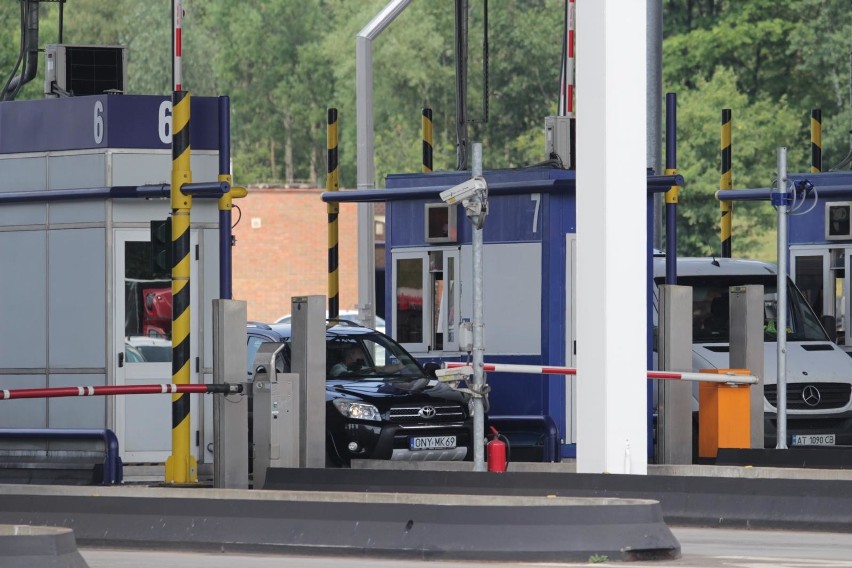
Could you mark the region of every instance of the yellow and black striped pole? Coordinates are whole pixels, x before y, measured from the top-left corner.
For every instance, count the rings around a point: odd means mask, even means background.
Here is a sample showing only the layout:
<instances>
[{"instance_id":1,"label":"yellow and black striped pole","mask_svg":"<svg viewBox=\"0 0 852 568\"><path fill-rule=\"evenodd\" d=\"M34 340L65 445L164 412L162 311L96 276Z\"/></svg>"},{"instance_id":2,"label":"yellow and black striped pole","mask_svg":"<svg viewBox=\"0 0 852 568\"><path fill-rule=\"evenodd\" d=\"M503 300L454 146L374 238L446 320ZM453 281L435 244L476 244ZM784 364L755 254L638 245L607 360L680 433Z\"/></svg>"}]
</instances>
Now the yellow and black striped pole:
<instances>
[{"instance_id":1,"label":"yellow and black striped pole","mask_svg":"<svg viewBox=\"0 0 852 568\"><path fill-rule=\"evenodd\" d=\"M822 171L822 124L821 109L812 109L811 114L810 128L811 132L811 173L818 173Z\"/></svg>"},{"instance_id":2,"label":"yellow and black striped pole","mask_svg":"<svg viewBox=\"0 0 852 568\"><path fill-rule=\"evenodd\" d=\"M338 224L339 204L335 202L329 202L327 206L328 222L328 285L329 319L337 319L339 314L339 276L338 263L339 259L338 242L339 229ZM339 191L338 135L338 112L336 108L329 108L327 118L327 168L326 191Z\"/></svg>"},{"instance_id":3,"label":"yellow and black striped pole","mask_svg":"<svg viewBox=\"0 0 852 568\"><path fill-rule=\"evenodd\" d=\"M171 275L172 281L172 382L177 385L190 383L190 217L192 198L182 192L182 185L191 183L189 126L190 120L190 94L186 91L175 91L173 95L172 128L172 152L173 160L171 182L172 232L172 252L173 262ZM190 454L190 399L187 393L174 393L172 399L172 455L166 460L166 483L197 483L197 466L195 458Z\"/></svg>"},{"instance_id":4,"label":"yellow and black striped pole","mask_svg":"<svg viewBox=\"0 0 852 568\"><path fill-rule=\"evenodd\" d=\"M433 132L432 109L428 108L422 108L422 173L429 173L433 171Z\"/></svg>"},{"instance_id":5,"label":"yellow and black striped pole","mask_svg":"<svg viewBox=\"0 0 852 568\"><path fill-rule=\"evenodd\" d=\"M720 190L732 190L732 116L731 109L722 109L721 136L721 165ZM720 222L721 258L731 258L732 252L732 225L733 201L720 200L720 211L721 215Z\"/></svg>"}]
</instances>

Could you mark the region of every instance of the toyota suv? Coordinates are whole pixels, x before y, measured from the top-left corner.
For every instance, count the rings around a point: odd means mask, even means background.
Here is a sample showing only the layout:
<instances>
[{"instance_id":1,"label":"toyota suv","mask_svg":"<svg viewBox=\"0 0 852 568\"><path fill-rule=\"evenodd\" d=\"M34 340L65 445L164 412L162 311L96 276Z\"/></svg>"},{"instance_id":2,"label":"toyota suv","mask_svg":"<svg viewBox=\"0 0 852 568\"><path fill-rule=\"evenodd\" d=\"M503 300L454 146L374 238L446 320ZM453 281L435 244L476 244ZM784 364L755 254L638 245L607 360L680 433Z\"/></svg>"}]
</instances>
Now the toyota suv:
<instances>
[{"instance_id":1,"label":"toyota suv","mask_svg":"<svg viewBox=\"0 0 852 568\"><path fill-rule=\"evenodd\" d=\"M338 321L326 330L326 461L328 466L348 467L353 459L379 459L409 461L456 461L472 459L472 421L467 396L438 381L395 341L382 333L347 321ZM287 345L282 351L277 365L278 371L289 372L291 325L250 323L247 328L248 362L248 380L252 379L252 365L259 346L265 342L283 342Z\"/></svg>"}]
</instances>

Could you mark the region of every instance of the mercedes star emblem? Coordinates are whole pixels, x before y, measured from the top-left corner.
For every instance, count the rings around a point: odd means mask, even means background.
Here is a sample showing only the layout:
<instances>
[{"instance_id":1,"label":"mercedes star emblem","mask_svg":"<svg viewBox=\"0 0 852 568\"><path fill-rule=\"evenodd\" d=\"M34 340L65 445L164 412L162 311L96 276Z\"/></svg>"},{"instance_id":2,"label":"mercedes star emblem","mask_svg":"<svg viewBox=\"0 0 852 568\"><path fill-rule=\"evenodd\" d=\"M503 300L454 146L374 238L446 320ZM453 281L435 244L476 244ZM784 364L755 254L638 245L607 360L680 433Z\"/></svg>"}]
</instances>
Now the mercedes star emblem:
<instances>
[{"instance_id":1,"label":"mercedes star emblem","mask_svg":"<svg viewBox=\"0 0 852 568\"><path fill-rule=\"evenodd\" d=\"M821 395L817 387L813 385L808 385L803 388L802 393L802 398L807 405L811 407L816 407L820 403L821 399Z\"/></svg>"}]
</instances>

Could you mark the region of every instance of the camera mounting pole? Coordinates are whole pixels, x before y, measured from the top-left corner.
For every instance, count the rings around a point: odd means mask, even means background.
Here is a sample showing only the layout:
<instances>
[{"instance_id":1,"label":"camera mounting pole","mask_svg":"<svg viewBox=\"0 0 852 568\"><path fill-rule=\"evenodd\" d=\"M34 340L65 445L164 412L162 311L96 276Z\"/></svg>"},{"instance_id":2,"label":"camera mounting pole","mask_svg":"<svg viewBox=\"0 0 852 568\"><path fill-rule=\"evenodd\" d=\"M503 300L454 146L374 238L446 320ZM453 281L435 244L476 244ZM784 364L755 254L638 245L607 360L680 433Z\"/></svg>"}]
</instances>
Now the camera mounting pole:
<instances>
[{"instance_id":1,"label":"camera mounting pole","mask_svg":"<svg viewBox=\"0 0 852 568\"><path fill-rule=\"evenodd\" d=\"M486 394L484 368L483 319L483 233L485 218L487 214L487 201L488 189L486 180L482 176L482 143L474 143L472 147L473 151L472 178L441 193L441 199L449 204L461 202L472 225L473 279L473 378L472 385L473 397L471 401L474 426L473 440L474 460L474 471L485 471L484 446L485 435L484 424L484 403L483 398Z\"/></svg>"}]
</instances>

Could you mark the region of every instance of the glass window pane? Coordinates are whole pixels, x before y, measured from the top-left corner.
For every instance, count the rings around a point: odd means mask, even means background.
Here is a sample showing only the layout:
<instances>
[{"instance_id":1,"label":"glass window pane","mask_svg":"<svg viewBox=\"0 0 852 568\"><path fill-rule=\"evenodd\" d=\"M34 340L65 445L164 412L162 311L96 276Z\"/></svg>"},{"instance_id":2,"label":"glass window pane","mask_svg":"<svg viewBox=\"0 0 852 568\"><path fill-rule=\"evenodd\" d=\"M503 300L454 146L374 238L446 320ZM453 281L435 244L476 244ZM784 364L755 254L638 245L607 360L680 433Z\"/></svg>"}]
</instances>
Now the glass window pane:
<instances>
[{"instance_id":1,"label":"glass window pane","mask_svg":"<svg viewBox=\"0 0 852 568\"><path fill-rule=\"evenodd\" d=\"M396 311L397 323L396 321L397 339L400 343L422 343L424 339L424 324L423 301L424 297L423 282L423 259L417 258L415 259L397 259L397 266Z\"/></svg>"},{"instance_id":2,"label":"glass window pane","mask_svg":"<svg viewBox=\"0 0 852 568\"><path fill-rule=\"evenodd\" d=\"M821 256L797 256L795 260L796 264L794 279L799 289L803 294L806 300L819 318L823 315L823 257Z\"/></svg>"},{"instance_id":3,"label":"glass window pane","mask_svg":"<svg viewBox=\"0 0 852 568\"><path fill-rule=\"evenodd\" d=\"M130 363L157 362L170 362L172 354L171 335L172 301L171 280L155 279L151 271L151 243L147 241L127 241L125 245L125 273L124 277L125 309L125 362Z\"/></svg>"}]
</instances>

